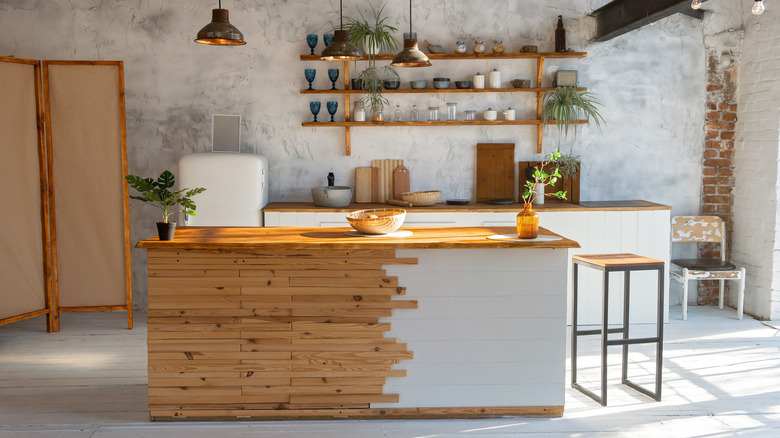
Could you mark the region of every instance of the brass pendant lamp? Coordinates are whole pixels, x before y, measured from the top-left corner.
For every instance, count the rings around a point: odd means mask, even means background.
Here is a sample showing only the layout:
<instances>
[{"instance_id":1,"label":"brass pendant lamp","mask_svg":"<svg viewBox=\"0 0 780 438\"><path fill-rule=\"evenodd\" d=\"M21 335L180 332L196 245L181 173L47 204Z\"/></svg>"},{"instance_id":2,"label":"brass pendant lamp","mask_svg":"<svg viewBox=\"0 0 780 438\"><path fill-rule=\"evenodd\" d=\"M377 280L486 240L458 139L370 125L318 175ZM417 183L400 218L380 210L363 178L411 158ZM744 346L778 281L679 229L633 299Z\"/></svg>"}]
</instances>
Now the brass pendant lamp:
<instances>
[{"instance_id":1,"label":"brass pendant lamp","mask_svg":"<svg viewBox=\"0 0 780 438\"><path fill-rule=\"evenodd\" d=\"M334 39L322 52L319 59L326 60L344 60L342 61L355 60L361 58L362 54L360 50L352 44L350 43L348 31L343 30L343 1L340 0L340 29L334 31Z\"/></svg>"},{"instance_id":2,"label":"brass pendant lamp","mask_svg":"<svg viewBox=\"0 0 780 438\"><path fill-rule=\"evenodd\" d=\"M396 55L391 64L392 66L399 67L425 67L432 66L428 58L423 52L419 50L417 36L412 27L412 0L410 0L410 32L404 34L404 49Z\"/></svg>"},{"instance_id":3,"label":"brass pendant lamp","mask_svg":"<svg viewBox=\"0 0 780 438\"><path fill-rule=\"evenodd\" d=\"M212 9L212 21L201 29L197 34L196 43L208 45L220 45L225 46L242 45L246 44L243 34L234 26L229 21L229 10L221 8L221 0L219 0L219 9Z\"/></svg>"}]
</instances>

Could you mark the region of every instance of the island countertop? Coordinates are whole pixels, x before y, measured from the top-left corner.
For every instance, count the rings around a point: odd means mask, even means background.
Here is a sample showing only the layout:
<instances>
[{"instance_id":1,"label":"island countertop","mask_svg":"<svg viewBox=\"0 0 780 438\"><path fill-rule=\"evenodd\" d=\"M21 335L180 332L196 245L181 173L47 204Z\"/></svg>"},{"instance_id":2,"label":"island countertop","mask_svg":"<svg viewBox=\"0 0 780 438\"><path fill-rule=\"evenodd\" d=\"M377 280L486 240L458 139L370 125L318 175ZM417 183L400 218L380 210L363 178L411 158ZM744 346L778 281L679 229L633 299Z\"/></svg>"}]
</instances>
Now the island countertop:
<instances>
[{"instance_id":1,"label":"island countertop","mask_svg":"<svg viewBox=\"0 0 780 438\"><path fill-rule=\"evenodd\" d=\"M538 241L492 240L487 237L493 235L512 234L517 231L512 227L443 227L439 228L419 227L400 228L414 232L412 236L395 238L385 237L352 237L345 234L351 228L287 227L259 228L254 227L181 227L176 230L175 240L169 241L160 241L155 237L138 242L136 247L150 249L234 250L247 249L309 249L313 248L330 249L450 249L458 248L469 249L508 248L580 248L578 243L540 227L540 236L559 236L562 240L542 242Z\"/></svg>"}]
</instances>

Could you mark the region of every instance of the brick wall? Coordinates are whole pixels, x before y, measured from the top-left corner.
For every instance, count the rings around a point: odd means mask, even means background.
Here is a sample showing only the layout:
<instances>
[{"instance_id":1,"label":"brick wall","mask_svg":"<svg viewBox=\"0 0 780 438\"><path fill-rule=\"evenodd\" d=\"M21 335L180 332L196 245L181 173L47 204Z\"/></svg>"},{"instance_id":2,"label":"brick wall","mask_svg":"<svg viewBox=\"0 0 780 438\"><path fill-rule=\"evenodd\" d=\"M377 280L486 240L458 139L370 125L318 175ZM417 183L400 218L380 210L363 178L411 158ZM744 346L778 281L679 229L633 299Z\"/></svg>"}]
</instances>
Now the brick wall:
<instances>
[{"instance_id":1,"label":"brick wall","mask_svg":"<svg viewBox=\"0 0 780 438\"><path fill-rule=\"evenodd\" d=\"M701 214L721 216L726 224L727 234L730 241L734 227L734 154L737 114L737 64L733 54L723 54L717 50L708 50L707 68L705 144L703 149L702 176ZM718 281L713 281L699 282L697 301L698 305L710 305L718 302ZM699 256L703 258L720 258L719 245L704 244L699 246ZM731 242L727 242L727 251L731 246Z\"/></svg>"}]
</instances>

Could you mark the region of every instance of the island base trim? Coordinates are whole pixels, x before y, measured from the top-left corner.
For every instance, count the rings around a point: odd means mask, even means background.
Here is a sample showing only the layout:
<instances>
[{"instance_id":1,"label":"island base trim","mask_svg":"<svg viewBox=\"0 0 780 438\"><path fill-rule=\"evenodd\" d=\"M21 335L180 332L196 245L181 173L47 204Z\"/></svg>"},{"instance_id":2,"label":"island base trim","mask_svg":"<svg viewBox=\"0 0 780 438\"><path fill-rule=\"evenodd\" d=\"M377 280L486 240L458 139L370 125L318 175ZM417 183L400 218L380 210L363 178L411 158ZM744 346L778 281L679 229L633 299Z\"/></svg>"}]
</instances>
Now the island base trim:
<instances>
[{"instance_id":1,"label":"island base trim","mask_svg":"<svg viewBox=\"0 0 780 438\"><path fill-rule=\"evenodd\" d=\"M335 410L331 409L313 410L183 410L176 409L168 410L150 410L150 417L152 421L266 421L299 420L391 419L452 419L475 418L528 417L563 417L564 406L518 406L516 407L460 407L438 408L392 408L370 409L351 409Z\"/></svg>"}]
</instances>

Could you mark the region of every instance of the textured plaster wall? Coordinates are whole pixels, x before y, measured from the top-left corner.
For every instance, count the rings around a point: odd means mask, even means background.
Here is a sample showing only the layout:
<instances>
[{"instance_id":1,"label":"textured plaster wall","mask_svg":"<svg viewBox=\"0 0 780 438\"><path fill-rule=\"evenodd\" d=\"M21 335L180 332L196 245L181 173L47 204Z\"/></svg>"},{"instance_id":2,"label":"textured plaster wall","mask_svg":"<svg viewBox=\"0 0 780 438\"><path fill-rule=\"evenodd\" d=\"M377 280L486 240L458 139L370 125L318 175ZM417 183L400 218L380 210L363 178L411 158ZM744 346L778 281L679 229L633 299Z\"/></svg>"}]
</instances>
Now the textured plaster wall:
<instances>
[{"instance_id":1,"label":"textured plaster wall","mask_svg":"<svg viewBox=\"0 0 780 438\"><path fill-rule=\"evenodd\" d=\"M745 301L745 311L762 318L775 320L780 318L780 233L778 209L778 149L780 145L780 50L776 42L780 36L780 10L776 7L768 7L763 15L757 17L745 14L745 38L742 58L740 62L738 132L735 156L736 160L735 223L733 254L735 261L745 266L747 271L747 291Z\"/></svg>"},{"instance_id":2,"label":"textured plaster wall","mask_svg":"<svg viewBox=\"0 0 780 438\"><path fill-rule=\"evenodd\" d=\"M442 189L444 199L473 195L475 148L477 142L515 142L517 160L539 159L534 146L535 130L529 127L413 128L353 129L353 156L344 156L344 130L302 128L300 122L310 118L302 69L317 67L316 88L327 87L326 63L301 63L298 55L309 52L304 40L307 33L324 34L337 20L338 1L224 0L232 21L246 36L247 46L227 48L201 46L192 42L196 31L208 22L216 0L0 0L0 54L37 59L92 59L123 60L125 64L129 171L152 176L167 168L175 171L178 158L185 154L209 150L211 114L242 114L242 149L267 156L270 162L271 201L307 201L310 188L324 183L325 174L334 170L338 183L354 183L354 167L369 165L372 158L403 158L412 175L412 189ZM600 96L607 125L603 132L587 127L579 132L574 152L583 156L582 200L643 199L672 205L674 215L699 212L701 150L704 133L704 53L701 22L679 14L605 43L588 44L594 23L584 15L604 1L569 0L553 2L529 1L415 0L414 27L420 37L451 47L455 39L502 39L508 51L517 51L522 44L538 44L541 50L552 50L555 17L563 14L570 48L590 52L585 60L549 61L546 82L557 68L579 69L582 84ZM485 95L410 95L391 99L391 105L427 107L455 100L461 110L514 107L522 119L532 117L533 98L523 95ZM441 62L427 69L401 70L402 80L448 76L458 80L496 67L503 72L504 80L534 76L534 62ZM131 235L134 242L154 234L152 207L131 203ZM136 303L145 304L145 254L135 249L133 275ZM409 27L406 1L389 0L385 12L401 33ZM544 149L547 154L556 147L558 136L554 129L547 129ZM364 0L345 2L345 14L354 16ZM562 142L562 150L569 150L571 141Z\"/></svg>"}]
</instances>

